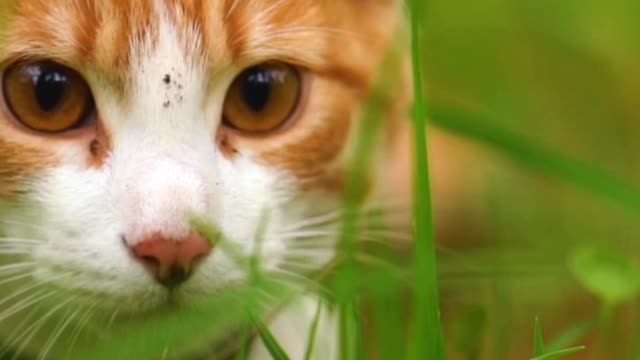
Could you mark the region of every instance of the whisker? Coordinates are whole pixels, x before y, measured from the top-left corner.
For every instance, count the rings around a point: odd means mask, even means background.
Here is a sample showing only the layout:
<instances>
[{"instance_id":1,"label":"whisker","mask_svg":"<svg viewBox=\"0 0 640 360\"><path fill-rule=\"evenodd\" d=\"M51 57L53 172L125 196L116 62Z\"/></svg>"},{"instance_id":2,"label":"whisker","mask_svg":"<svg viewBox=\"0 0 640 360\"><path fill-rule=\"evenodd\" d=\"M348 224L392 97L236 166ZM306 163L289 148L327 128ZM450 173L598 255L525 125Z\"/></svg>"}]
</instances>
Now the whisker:
<instances>
[{"instance_id":1,"label":"whisker","mask_svg":"<svg viewBox=\"0 0 640 360\"><path fill-rule=\"evenodd\" d=\"M3 346L0 350L0 359L5 359L5 355L7 354L20 338L18 335L31 321L31 318L37 313L40 308L40 303L39 305L34 306L24 318L24 320L19 324L17 328L12 331L12 335L10 338L3 342Z\"/></svg>"},{"instance_id":2,"label":"whisker","mask_svg":"<svg viewBox=\"0 0 640 360\"><path fill-rule=\"evenodd\" d=\"M87 325L91 318L94 313L95 307L99 304L100 300L96 300L93 304L89 306L87 311L83 314L79 320L77 325L70 339L70 342L67 353L69 358L72 353L77 341L79 338L83 330Z\"/></svg>"},{"instance_id":3,"label":"whisker","mask_svg":"<svg viewBox=\"0 0 640 360\"><path fill-rule=\"evenodd\" d=\"M9 244L13 243L18 244L31 244L35 245L37 244L41 244L44 242L33 239L14 237L0 237L0 244Z\"/></svg>"},{"instance_id":4,"label":"whisker","mask_svg":"<svg viewBox=\"0 0 640 360\"><path fill-rule=\"evenodd\" d=\"M377 230L373 230L365 229L362 234L375 236L384 238L380 240L394 240L411 241L414 239L412 233L408 232L403 232L384 229Z\"/></svg>"},{"instance_id":5,"label":"whisker","mask_svg":"<svg viewBox=\"0 0 640 360\"><path fill-rule=\"evenodd\" d=\"M324 264L315 263L312 261L306 260L299 258L298 259L292 258L288 258L281 262L280 266L288 269L295 270L302 270L302 272L317 271L319 266Z\"/></svg>"},{"instance_id":6,"label":"whisker","mask_svg":"<svg viewBox=\"0 0 640 360\"><path fill-rule=\"evenodd\" d=\"M120 308L119 307L115 309L108 322L106 327L104 328L107 329L107 330L112 328L116 320L116 319L120 312Z\"/></svg>"},{"instance_id":7,"label":"whisker","mask_svg":"<svg viewBox=\"0 0 640 360\"><path fill-rule=\"evenodd\" d=\"M70 273L66 273L59 276L54 277L44 280L39 280L35 282L29 286L17 290L5 297L0 299L0 306L15 298L29 291L45 285L50 282L54 280L58 280L67 277L71 275ZM0 316L0 323L3 320ZM27 274L29 276L31 275Z\"/></svg>"},{"instance_id":8,"label":"whisker","mask_svg":"<svg viewBox=\"0 0 640 360\"><path fill-rule=\"evenodd\" d=\"M54 307L35 323L31 325L27 332L22 334L26 337L22 343L22 344L16 351L12 360L16 360L19 359L26 346L30 343L32 339L40 330L44 325L48 319L52 316L59 310L75 299L75 297L71 297ZM57 294L57 292L53 292L53 296Z\"/></svg>"},{"instance_id":9,"label":"whisker","mask_svg":"<svg viewBox=\"0 0 640 360\"><path fill-rule=\"evenodd\" d=\"M34 246L30 244L0 244L0 253L3 253L17 251L31 252L34 248Z\"/></svg>"},{"instance_id":10,"label":"whisker","mask_svg":"<svg viewBox=\"0 0 640 360\"><path fill-rule=\"evenodd\" d=\"M3 224L12 225L26 226L39 230L46 231L46 227L36 224L23 222L15 220L0 219L0 224L5 223Z\"/></svg>"},{"instance_id":11,"label":"whisker","mask_svg":"<svg viewBox=\"0 0 640 360\"><path fill-rule=\"evenodd\" d=\"M305 248L314 248L321 247L339 249L341 233L322 232L317 232L301 233L296 236L290 236L282 237L287 243L288 249ZM406 248L407 244L411 243L413 239L411 235L399 232L375 231L372 232L364 231L355 235L355 240L356 244L373 244L382 245L390 248L401 249Z\"/></svg>"},{"instance_id":12,"label":"whisker","mask_svg":"<svg viewBox=\"0 0 640 360\"><path fill-rule=\"evenodd\" d=\"M291 252L298 250L316 250L337 251L339 243L337 239L331 238L309 238L307 239L294 239L286 242L286 251L285 255L287 255Z\"/></svg>"},{"instance_id":13,"label":"whisker","mask_svg":"<svg viewBox=\"0 0 640 360\"><path fill-rule=\"evenodd\" d=\"M364 223L364 228L371 229L376 229L380 227L385 228L393 228L397 225L407 226L411 224L410 211L387 211L383 209L375 207L355 210L356 215L360 217L360 221ZM307 217L303 220L284 227L281 233L289 233L304 230L316 230L323 226L338 226L344 217L352 213L352 211L345 209L340 209L325 213ZM370 224L376 221L380 221L380 224Z\"/></svg>"},{"instance_id":14,"label":"whisker","mask_svg":"<svg viewBox=\"0 0 640 360\"><path fill-rule=\"evenodd\" d=\"M30 262L25 262L13 263L1 266L0 267L0 275L11 274L15 272L24 272L26 268L33 267L35 264L35 262L28 261Z\"/></svg>"},{"instance_id":15,"label":"whisker","mask_svg":"<svg viewBox=\"0 0 640 360\"><path fill-rule=\"evenodd\" d=\"M299 247L306 248L313 248L323 245L327 247L331 247L337 249L340 244L340 234L330 234L326 236L293 237L283 239L287 241L288 248L295 248ZM355 239L355 244L361 244L372 243L391 246L395 244L391 240L402 240L398 239L380 238L366 234L359 234Z\"/></svg>"},{"instance_id":16,"label":"whisker","mask_svg":"<svg viewBox=\"0 0 640 360\"><path fill-rule=\"evenodd\" d=\"M310 286L324 294L331 294L331 291L322 284L315 280L309 277L296 273L290 271L279 267L279 268L269 271L270 280L281 283L288 286L297 285ZM291 280L295 282L287 282Z\"/></svg>"},{"instance_id":17,"label":"whisker","mask_svg":"<svg viewBox=\"0 0 640 360\"><path fill-rule=\"evenodd\" d=\"M3 311L0 315L0 323L13 316L25 309L47 298L51 293L45 289L41 289L41 290L27 297L27 298Z\"/></svg>"},{"instance_id":18,"label":"whisker","mask_svg":"<svg viewBox=\"0 0 640 360\"><path fill-rule=\"evenodd\" d=\"M328 213L313 217L309 217L304 220L293 225L285 228L283 230L284 233L290 232L302 229L313 226L324 224L331 221L335 221L341 217L343 213L343 210L336 210Z\"/></svg>"},{"instance_id":19,"label":"whisker","mask_svg":"<svg viewBox=\"0 0 640 360\"><path fill-rule=\"evenodd\" d=\"M285 233L279 233L279 237L283 239L298 239L311 238L320 237L337 236L341 233L337 230L333 231L329 230L308 230L306 231L291 232Z\"/></svg>"},{"instance_id":20,"label":"whisker","mask_svg":"<svg viewBox=\"0 0 640 360\"><path fill-rule=\"evenodd\" d=\"M43 360L43 352L48 352L51 341L62 325L67 317L68 317L70 312L72 311L71 309L67 309L66 313L60 317L52 331L49 332L45 342L44 343L44 344L39 350L36 360Z\"/></svg>"},{"instance_id":21,"label":"whisker","mask_svg":"<svg viewBox=\"0 0 640 360\"><path fill-rule=\"evenodd\" d=\"M0 248L0 256L10 256L25 255L29 255L32 253L31 249L4 249Z\"/></svg>"},{"instance_id":22,"label":"whisker","mask_svg":"<svg viewBox=\"0 0 640 360\"><path fill-rule=\"evenodd\" d=\"M39 357L38 356L38 360L46 360L48 354L60 337L64 331L69 325L72 320L80 313L81 309L77 309L70 314L72 315L66 315L61 319L66 319L60 323L46 344ZM71 309L65 314L69 314L72 310Z\"/></svg>"},{"instance_id":23,"label":"whisker","mask_svg":"<svg viewBox=\"0 0 640 360\"><path fill-rule=\"evenodd\" d=\"M32 274L28 272L26 273L22 273L18 275L11 277L3 279L0 281L0 285L5 285L12 282L26 278L30 277L33 275ZM0 304L3 304L3 301L0 301Z\"/></svg>"},{"instance_id":24,"label":"whisker","mask_svg":"<svg viewBox=\"0 0 640 360\"><path fill-rule=\"evenodd\" d=\"M383 268L391 268L400 270L401 266L393 263L385 258L363 253L356 253L354 259L357 265L358 264ZM296 259L294 258L286 258L279 266L295 271L310 272L318 271L317 267L314 267L315 264L311 261L306 261L301 258Z\"/></svg>"},{"instance_id":25,"label":"whisker","mask_svg":"<svg viewBox=\"0 0 640 360\"><path fill-rule=\"evenodd\" d=\"M305 257L314 258L319 256L323 256L328 254L331 255L337 253L336 249L324 248L316 248L318 249L310 248L301 248L297 249L288 249L286 253L286 257Z\"/></svg>"}]
</instances>

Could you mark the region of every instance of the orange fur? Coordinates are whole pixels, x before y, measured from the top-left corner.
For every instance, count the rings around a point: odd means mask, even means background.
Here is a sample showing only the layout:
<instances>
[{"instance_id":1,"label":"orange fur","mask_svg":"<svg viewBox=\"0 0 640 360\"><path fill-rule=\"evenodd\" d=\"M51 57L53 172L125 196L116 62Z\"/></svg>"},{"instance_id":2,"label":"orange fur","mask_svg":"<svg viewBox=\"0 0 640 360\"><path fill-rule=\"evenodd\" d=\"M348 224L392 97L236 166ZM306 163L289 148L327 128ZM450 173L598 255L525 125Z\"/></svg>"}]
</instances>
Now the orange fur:
<instances>
[{"instance_id":1,"label":"orange fur","mask_svg":"<svg viewBox=\"0 0 640 360\"><path fill-rule=\"evenodd\" d=\"M158 33L159 14L166 14L177 30L185 50L195 62L207 64L212 75L229 68L239 68L265 61L284 61L306 68L312 79L309 98L296 125L281 133L257 138L249 138L222 130L217 135L218 145L226 156L231 158L240 152L250 154L265 165L287 171L296 176L304 189L319 186L335 191L340 190L344 173L340 162L347 150L360 110L370 91L390 40L398 15L398 0L264 0L258 1L216 0L19 0L7 16L9 20L2 37L5 41L0 48L1 62L7 64L20 59L52 59L72 67L84 75L107 80L105 84L116 90L125 104L131 62L135 57L136 46L145 41L153 45ZM16 164L0 173L0 184L20 179L55 163L55 155L48 153L46 141L33 141L28 151L5 151L11 158L0 158L0 164ZM111 145L108 136L109 130L99 125L90 139L77 137L64 140L80 142L87 151L87 166L102 167ZM5 139L0 144L0 150L17 145ZM0 117L10 116L5 111ZM20 171L17 164L26 168ZM164 4L164 10L156 8Z\"/></svg>"},{"instance_id":2,"label":"orange fur","mask_svg":"<svg viewBox=\"0 0 640 360\"><path fill-rule=\"evenodd\" d=\"M0 199L10 200L29 190L27 184L27 180L36 176L49 166L52 165L51 158L46 152L8 140L4 140L0 138L0 171Z\"/></svg>"},{"instance_id":3,"label":"orange fur","mask_svg":"<svg viewBox=\"0 0 640 360\"><path fill-rule=\"evenodd\" d=\"M40 58L52 59L69 65L80 71L92 70L98 72L112 81L116 87L123 88L128 75L122 71L128 67L131 57L131 47L127 45L136 39L153 38L155 31L153 1L147 0L129 1L125 0L89 1L72 0L17 0L17 5L11 16L3 37L5 41L2 51L5 59Z\"/></svg>"}]
</instances>

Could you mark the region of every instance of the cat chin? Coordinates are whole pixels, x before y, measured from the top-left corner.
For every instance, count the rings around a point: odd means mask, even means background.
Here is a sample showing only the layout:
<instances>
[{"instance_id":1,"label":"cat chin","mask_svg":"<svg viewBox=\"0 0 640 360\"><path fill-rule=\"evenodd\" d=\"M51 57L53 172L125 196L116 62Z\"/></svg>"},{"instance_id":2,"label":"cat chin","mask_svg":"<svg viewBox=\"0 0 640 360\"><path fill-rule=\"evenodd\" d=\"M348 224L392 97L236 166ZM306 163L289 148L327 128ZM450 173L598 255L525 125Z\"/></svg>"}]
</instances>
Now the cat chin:
<instances>
[{"instance_id":1,"label":"cat chin","mask_svg":"<svg viewBox=\"0 0 640 360\"><path fill-rule=\"evenodd\" d=\"M205 287L201 284L186 283L174 289L168 289L156 283L151 279L145 288L131 288L127 291L110 292L106 290L81 288L74 284L61 284L51 287L62 294L59 296L71 299L70 306L93 307L95 312L105 316L117 314L115 321L121 317L134 320L151 316L157 316L203 305L219 296L229 297L240 292L244 285L242 281L219 283L214 286Z\"/></svg>"},{"instance_id":2,"label":"cat chin","mask_svg":"<svg viewBox=\"0 0 640 360\"><path fill-rule=\"evenodd\" d=\"M70 349L87 349L93 347L98 339L107 339L131 328L169 316L180 316L186 311L204 306L217 297L232 299L237 290L243 286L241 282L204 290L199 286L187 283L182 287L171 291L150 281L152 285L146 291L127 295L123 293L117 294L65 286L65 284L48 284L37 292L35 297L29 295L0 305L0 314L6 314L28 301L41 300L36 306L28 308L22 316L15 316L4 319L0 328L0 358L5 359L3 351L10 348L11 352L36 358L46 349L49 359L68 358ZM78 330L80 337L69 336L48 348L53 335L60 329L63 323L66 336ZM4 287L0 291L14 291L17 289ZM32 283L37 285L37 279Z\"/></svg>"}]
</instances>

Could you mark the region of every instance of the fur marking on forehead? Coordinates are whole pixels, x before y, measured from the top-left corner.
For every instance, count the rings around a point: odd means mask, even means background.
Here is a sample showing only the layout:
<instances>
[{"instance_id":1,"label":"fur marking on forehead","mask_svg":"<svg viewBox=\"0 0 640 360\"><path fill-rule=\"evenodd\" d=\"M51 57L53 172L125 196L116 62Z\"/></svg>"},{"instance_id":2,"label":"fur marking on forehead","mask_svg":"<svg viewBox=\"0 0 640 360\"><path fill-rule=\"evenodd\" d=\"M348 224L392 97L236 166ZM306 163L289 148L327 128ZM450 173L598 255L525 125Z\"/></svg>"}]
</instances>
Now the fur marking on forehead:
<instances>
[{"instance_id":1,"label":"fur marking on forehead","mask_svg":"<svg viewBox=\"0 0 640 360\"><path fill-rule=\"evenodd\" d=\"M3 17L8 20L3 29L4 47L1 51L5 58L53 58L83 71L93 71L114 82L121 88L130 77L131 62L145 42L153 43L157 40L159 24L167 17L175 28L184 50L198 62L206 60L213 69L224 69L230 66L269 60L287 61L311 68L315 71L344 77L349 81L362 86L368 84L381 49L386 44L388 25L393 26L394 11L389 11L392 1L338 1L298 0L252 1L222 0L217 1L191 0L17 0L15 8Z\"/></svg>"}]
</instances>

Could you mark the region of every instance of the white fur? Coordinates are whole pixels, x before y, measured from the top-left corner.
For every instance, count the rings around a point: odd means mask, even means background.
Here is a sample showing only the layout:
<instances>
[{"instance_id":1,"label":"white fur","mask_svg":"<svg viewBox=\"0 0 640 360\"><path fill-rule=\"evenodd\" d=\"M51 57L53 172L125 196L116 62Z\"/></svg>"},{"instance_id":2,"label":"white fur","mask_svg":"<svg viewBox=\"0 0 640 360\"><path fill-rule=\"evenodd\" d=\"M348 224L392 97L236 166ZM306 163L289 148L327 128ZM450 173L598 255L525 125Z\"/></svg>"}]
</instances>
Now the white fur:
<instances>
[{"instance_id":1,"label":"white fur","mask_svg":"<svg viewBox=\"0 0 640 360\"><path fill-rule=\"evenodd\" d=\"M118 306L124 311L146 311L166 302L169 293L130 254L127 246L133 246L147 235L156 232L177 239L189 232L190 214L203 217L221 229L227 239L247 256L253 254L258 229L264 214L268 213L268 223L262 236L262 264L267 271L276 268L286 255L287 245L278 235L285 226L299 220L304 215L299 211L310 205L293 201L295 194L288 175L255 162L250 153L243 153L231 160L224 157L213 139L220 122L225 92L236 73L216 72L215 78L184 52L175 30L165 16L156 46L152 48L147 44L130 44L137 52L131 71L133 75L127 104L121 104L99 77L89 75L101 120L110 132L113 150L106 164L99 169L89 170L84 163L86 148L71 144L62 152L65 163L41 177L35 185L27 206L36 210L33 225L11 226L12 236L41 240L34 252L36 277L62 288L100 294L102 307ZM211 296L228 285L246 278L248 272L222 251L215 250L198 268L193 277L179 289L175 299L188 303L200 297ZM276 327L292 344L294 350L307 343L306 339L292 338L291 331L280 324L308 324L313 315L307 302L302 309L285 310ZM163 82L167 73L171 79L170 85ZM25 220L15 212L15 221Z\"/></svg>"}]
</instances>

